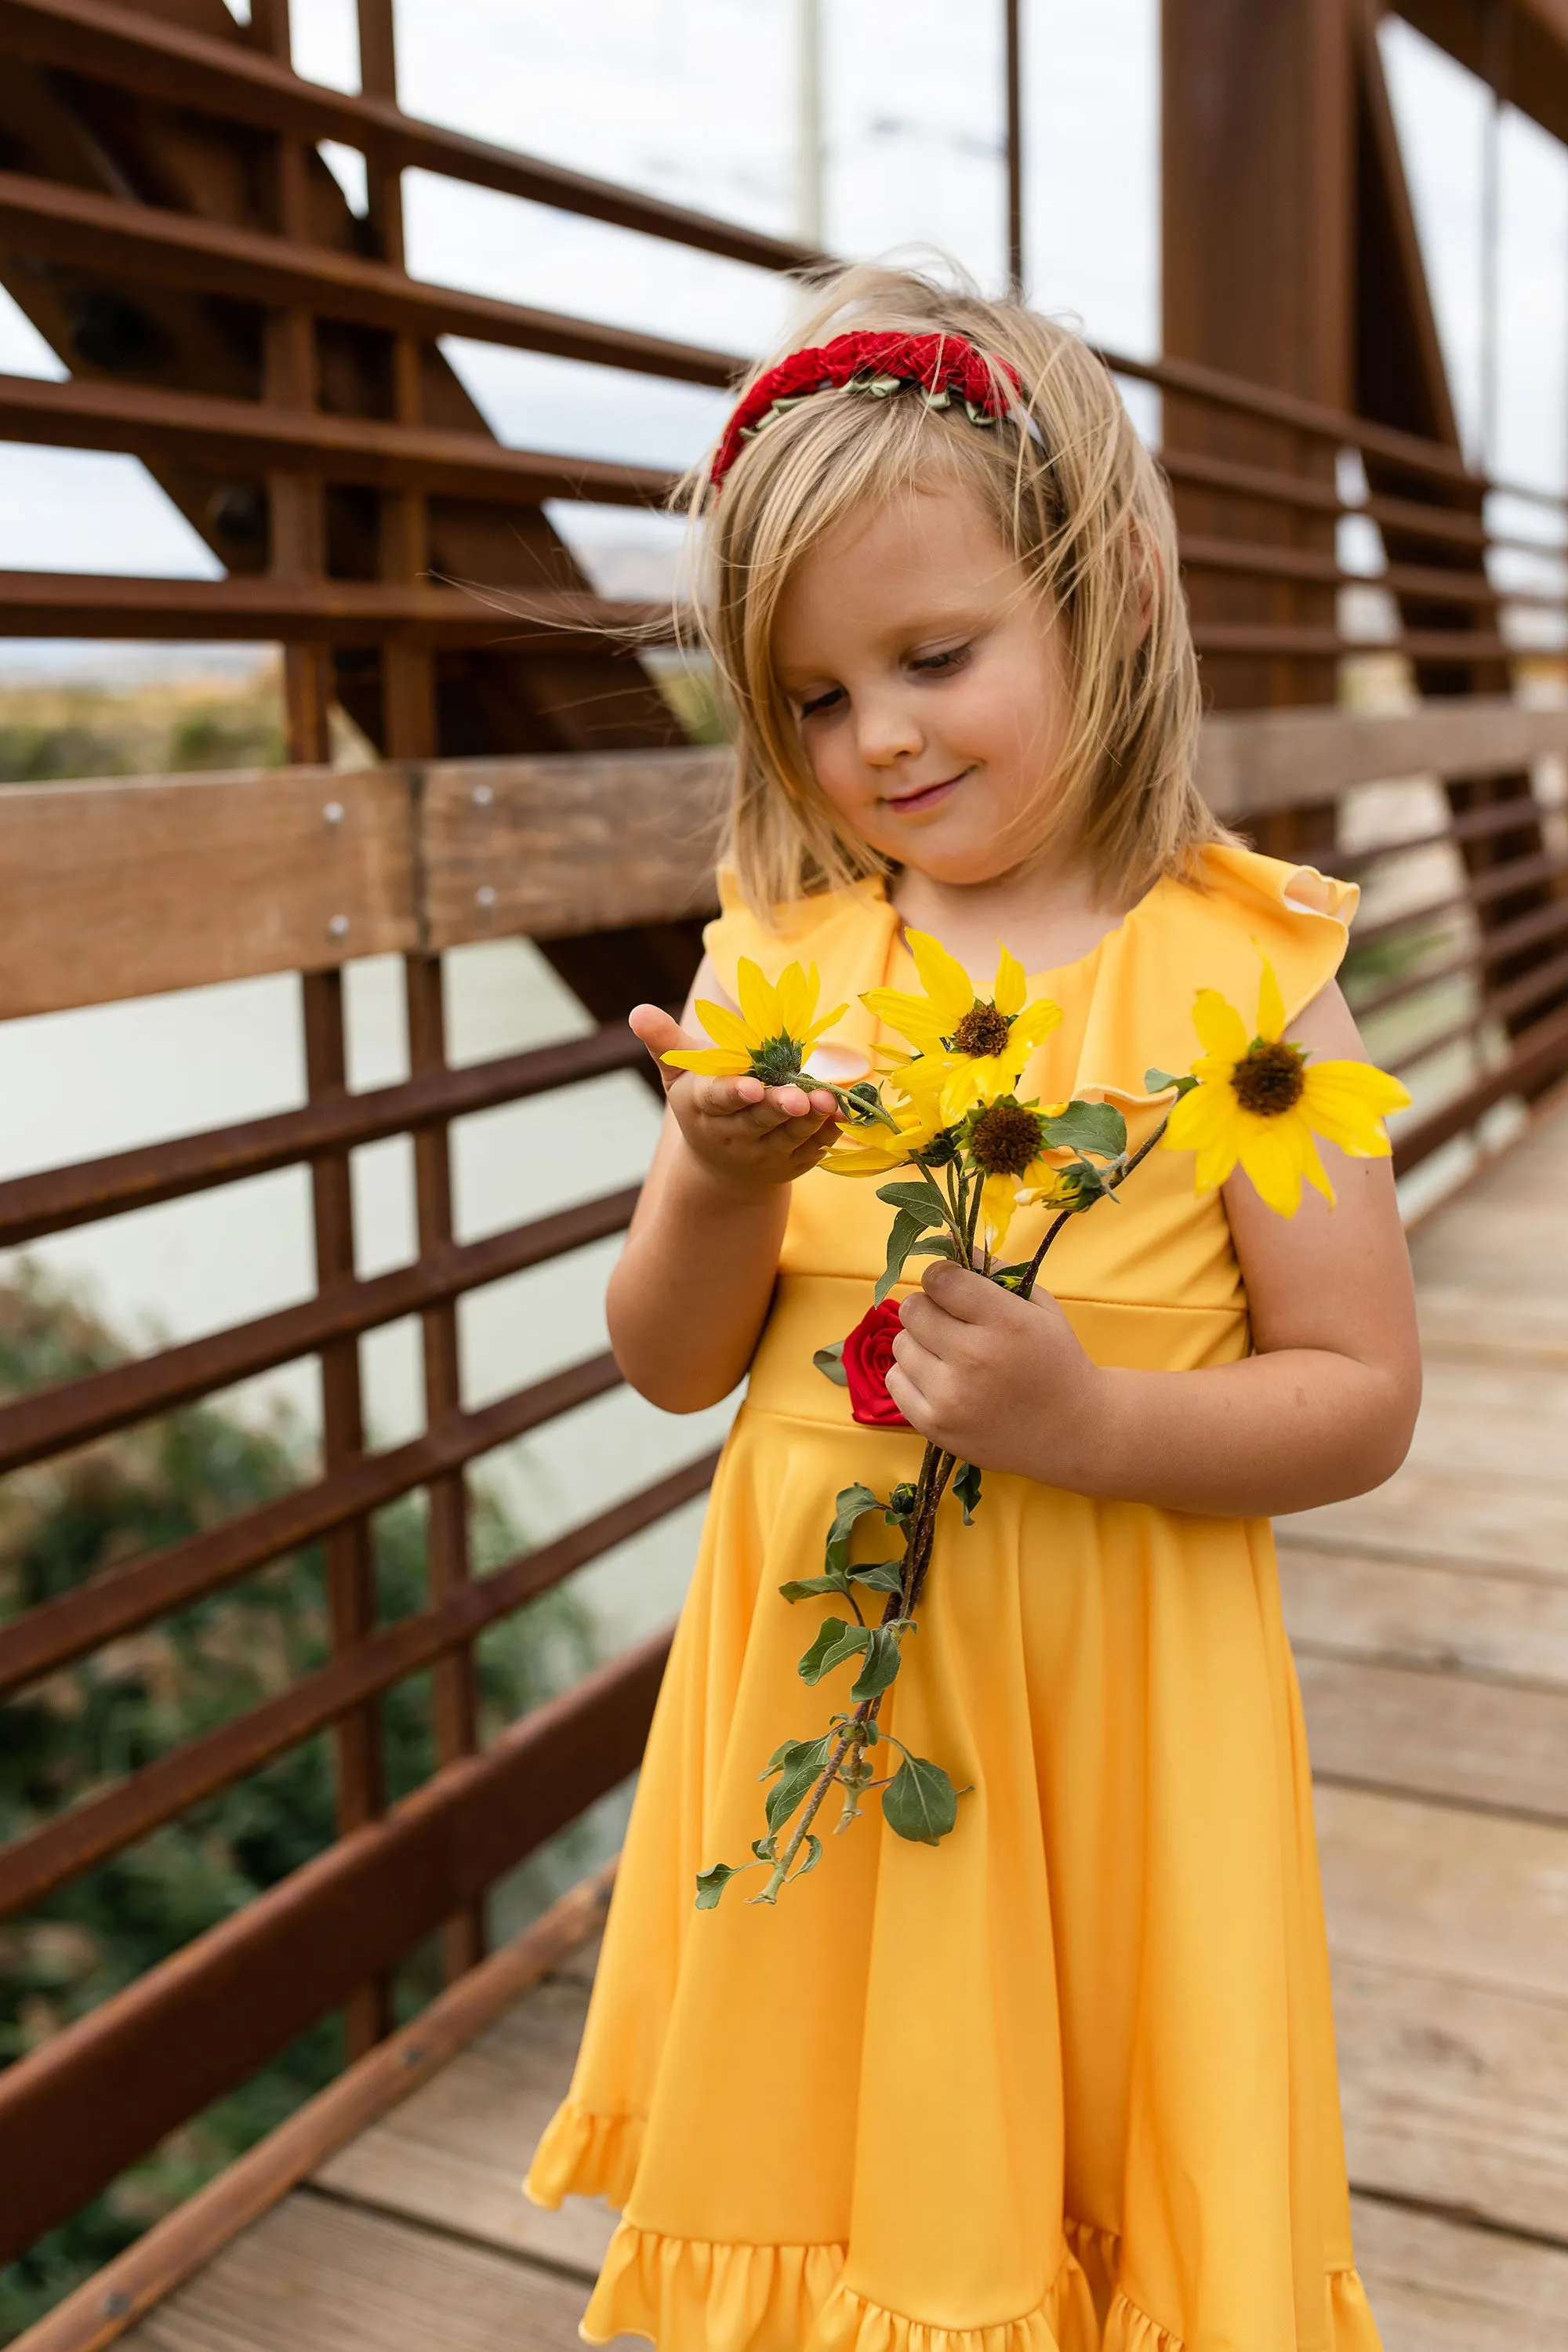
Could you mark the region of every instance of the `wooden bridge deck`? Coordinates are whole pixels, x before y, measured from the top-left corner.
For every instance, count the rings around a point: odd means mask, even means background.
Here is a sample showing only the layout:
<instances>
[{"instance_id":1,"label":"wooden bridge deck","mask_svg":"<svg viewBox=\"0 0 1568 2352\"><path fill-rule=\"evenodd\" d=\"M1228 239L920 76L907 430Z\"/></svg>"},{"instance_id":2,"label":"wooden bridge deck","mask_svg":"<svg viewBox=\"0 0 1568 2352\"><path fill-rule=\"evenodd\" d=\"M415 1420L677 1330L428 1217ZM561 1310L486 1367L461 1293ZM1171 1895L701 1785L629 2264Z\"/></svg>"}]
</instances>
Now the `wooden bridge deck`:
<instances>
[{"instance_id":1,"label":"wooden bridge deck","mask_svg":"<svg viewBox=\"0 0 1568 2352\"><path fill-rule=\"evenodd\" d=\"M1285 1590L1313 1741L1359 2252L1389 2352L1554 2352L1568 2339L1568 1109L1559 1110L1426 1227L1415 1242L1428 1364L1426 1401L1411 1461L1380 1493L1281 1525ZM567 2078L591 1977L583 1956L542 1983L401 2105L338 2153L121 2340L139 2352L550 2352L570 2345L611 2217L583 2203L551 2216L527 2206L515 2185L532 2142Z\"/></svg>"}]
</instances>

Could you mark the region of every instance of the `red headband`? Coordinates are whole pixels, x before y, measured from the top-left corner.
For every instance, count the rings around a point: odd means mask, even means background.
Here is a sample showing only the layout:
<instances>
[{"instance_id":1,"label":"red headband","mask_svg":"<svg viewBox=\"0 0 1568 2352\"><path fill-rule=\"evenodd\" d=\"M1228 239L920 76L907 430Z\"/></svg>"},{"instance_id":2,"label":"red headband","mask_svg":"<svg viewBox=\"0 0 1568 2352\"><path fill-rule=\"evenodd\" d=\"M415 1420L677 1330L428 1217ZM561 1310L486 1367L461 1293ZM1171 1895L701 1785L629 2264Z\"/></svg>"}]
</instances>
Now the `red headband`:
<instances>
[{"instance_id":1,"label":"red headband","mask_svg":"<svg viewBox=\"0 0 1568 2352\"><path fill-rule=\"evenodd\" d=\"M883 396L908 385L919 385L932 406L946 407L954 395L962 400L973 423L987 425L1010 413L1006 403L998 394L994 370L997 369L1021 393L1017 372L1005 360L988 362L972 344L951 333L911 334L874 331L845 333L821 347L794 352L756 381L732 412L710 468L709 489L715 494L746 441L753 437L769 416L817 392L849 386Z\"/></svg>"}]
</instances>

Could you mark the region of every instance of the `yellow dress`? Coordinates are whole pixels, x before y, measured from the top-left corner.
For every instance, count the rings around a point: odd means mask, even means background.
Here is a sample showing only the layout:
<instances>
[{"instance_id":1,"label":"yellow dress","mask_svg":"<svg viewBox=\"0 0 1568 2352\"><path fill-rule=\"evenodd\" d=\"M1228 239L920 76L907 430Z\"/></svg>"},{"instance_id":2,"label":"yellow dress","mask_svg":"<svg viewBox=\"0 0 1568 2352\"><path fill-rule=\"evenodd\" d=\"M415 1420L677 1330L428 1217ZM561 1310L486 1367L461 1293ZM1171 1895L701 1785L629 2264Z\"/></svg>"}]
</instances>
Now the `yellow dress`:
<instances>
[{"instance_id":1,"label":"yellow dress","mask_svg":"<svg viewBox=\"0 0 1568 2352\"><path fill-rule=\"evenodd\" d=\"M828 1601L784 1602L779 1584L817 1571L836 1491L859 1478L882 1494L918 1467L918 1436L860 1427L811 1358L863 1316L890 1219L872 1183L816 1171L795 1185L774 1302L723 1459L648 1745L576 2074L528 2177L536 2201L601 2192L624 2210L582 2328L591 2343L636 2333L670 2352L1376 2352L1379 2337L1353 2265L1307 1753L1268 1522L1183 1514L990 1475L972 1528L944 1505L926 1593L886 1719L963 1785L957 1830L935 1848L899 1840L869 1806L774 1908L748 1904L761 1875L740 1878L710 1913L694 1908L694 1874L720 1859L742 1863L763 1826L759 1769L781 1741L816 1734L843 1697L802 1684L795 1665ZM1355 893L1309 870L1215 847L1200 887L1162 881L1087 958L1036 981L1065 1015L1026 1074L1025 1097L1113 1096L1147 1133L1144 1069L1190 1064L1194 990L1212 984L1250 1015L1265 950L1293 1017L1336 971ZM1184 1370L1236 1360L1248 1351L1247 1305L1220 1196L1194 1197L1192 1157L1156 1150L1121 1195L1068 1225L1045 1274L1090 1355L1103 1364ZM773 978L795 957L819 964L826 1003L851 1002L837 1037L868 1049L878 1041L858 991L918 985L895 914L876 885L795 907L776 935L730 904L707 938L725 988L746 953ZM1041 1230L1037 1211L1015 1223L1009 1254L1027 1255Z\"/></svg>"}]
</instances>

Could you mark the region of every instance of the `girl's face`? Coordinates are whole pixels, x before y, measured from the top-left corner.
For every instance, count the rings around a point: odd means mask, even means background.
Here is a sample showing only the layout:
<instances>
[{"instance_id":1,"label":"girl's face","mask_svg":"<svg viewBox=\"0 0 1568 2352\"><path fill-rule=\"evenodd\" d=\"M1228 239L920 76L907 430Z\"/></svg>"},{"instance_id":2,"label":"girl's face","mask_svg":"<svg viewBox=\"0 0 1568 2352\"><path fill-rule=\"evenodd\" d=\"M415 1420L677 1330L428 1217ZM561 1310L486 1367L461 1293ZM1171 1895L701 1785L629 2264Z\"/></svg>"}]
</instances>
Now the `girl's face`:
<instances>
[{"instance_id":1,"label":"girl's face","mask_svg":"<svg viewBox=\"0 0 1568 2352\"><path fill-rule=\"evenodd\" d=\"M1045 613L973 492L955 484L912 491L873 513L847 517L796 565L781 597L773 637L774 665L816 783L849 831L889 858L949 885L984 884L1017 866L1029 855L1071 717L1070 694L1059 628Z\"/></svg>"}]
</instances>

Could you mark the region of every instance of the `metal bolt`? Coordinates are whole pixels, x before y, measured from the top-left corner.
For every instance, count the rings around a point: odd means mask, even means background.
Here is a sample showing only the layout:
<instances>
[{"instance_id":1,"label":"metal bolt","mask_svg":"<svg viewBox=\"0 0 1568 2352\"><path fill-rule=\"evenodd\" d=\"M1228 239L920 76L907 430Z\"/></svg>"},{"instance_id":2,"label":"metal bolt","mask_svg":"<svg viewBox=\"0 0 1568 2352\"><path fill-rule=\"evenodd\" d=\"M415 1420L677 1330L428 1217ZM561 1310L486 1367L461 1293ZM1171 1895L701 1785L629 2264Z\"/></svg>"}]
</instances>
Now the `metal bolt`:
<instances>
[{"instance_id":1,"label":"metal bolt","mask_svg":"<svg viewBox=\"0 0 1568 2352\"><path fill-rule=\"evenodd\" d=\"M494 799L493 788L487 783L479 783L473 788L472 796L473 803L479 807L489 807Z\"/></svg>"},{"instance_id":2,"label":"metal bolt","mask_svg":"<svg viewBox=\"0 0 1568 2352\"><path fill-rule=\"evenodd\" d=\"M495 887L486 884L479 887L476 892L476 903L482 908L489 908L496 904L497 893Z\"/></svg>"},{"instance_id":3,"label":"metal bolt","mask_svg":"<svg viewBox=\"0 0 1568 2352\"><path fill-rule=\"evenodd\" d=\"M344 815L343 803L334 800L325 804L322 813L324 822L330 826L336 826L343 821Z\"/></svg>"},{"instance_id":4,"label":"metal bolt","mask_svg":"<svg viewBox=\"0 0 1568 2352\"><path fill-rule=\"evenodd\" d=\"M327 925L327 931L330 938L336 940L342 939L346 936L350 929L350 919L346 915L339 913L331 917Z\"/></svg>"}]
</instances>

